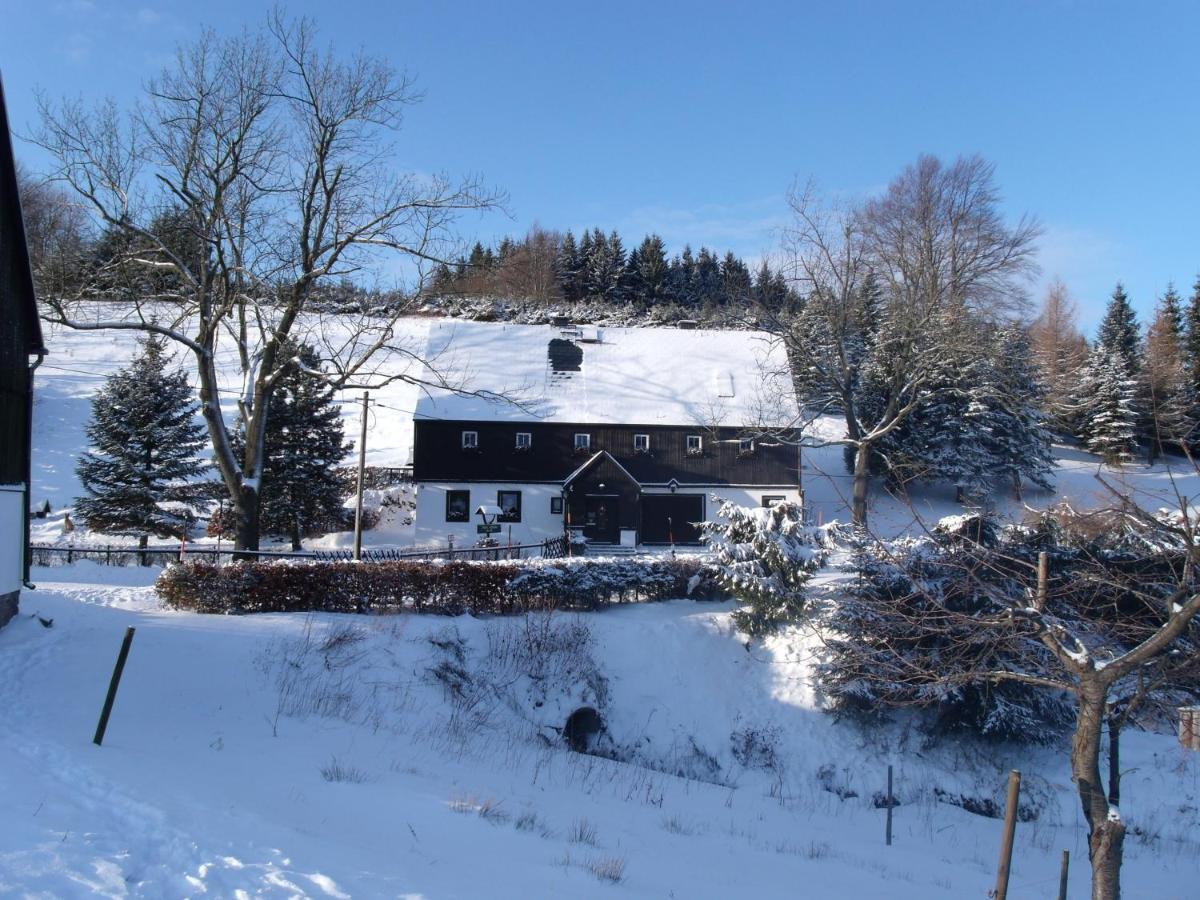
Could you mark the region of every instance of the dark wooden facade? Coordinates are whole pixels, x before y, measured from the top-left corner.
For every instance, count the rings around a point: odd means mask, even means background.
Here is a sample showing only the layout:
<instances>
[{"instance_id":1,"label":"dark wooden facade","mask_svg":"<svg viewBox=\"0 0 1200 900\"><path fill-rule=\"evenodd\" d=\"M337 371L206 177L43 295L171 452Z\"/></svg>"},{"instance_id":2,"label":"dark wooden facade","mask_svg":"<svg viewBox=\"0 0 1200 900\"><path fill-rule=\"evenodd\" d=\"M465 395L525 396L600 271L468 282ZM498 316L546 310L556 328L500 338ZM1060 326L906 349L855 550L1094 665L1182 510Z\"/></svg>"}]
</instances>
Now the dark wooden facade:
<instances>
[{"instance_id":1,"label":"dark wooden facade","mask_svg":"<svg viewBox=\"0 0 1200 900\"><path fill-rule=\"evenodd\" d=\"M2 516L19 517L19 521L6 522L0 531L8 535L20 535L21 548L1 547L5 560L20 559L20 572L4 572L5 585L0 586L0 626L16 613L20 582L28 580L28 523L32 417L33 356L38 362L45 353L38 317L17 184L15 164L2 85L0 85L0 483L7 491Z\"/></svg>"},{"instance_id":2,"label":"dark wooden facade","mask_svg":"<svg viewBox=\"0 0 1200 900\"><path fill-rule=\"evenodd\" d=\"M564 507L562 526L580 530L591 542L618 543L632 533L638 544L697 544L700 534L693 524L709 517L707 492L723 487L761 488L764 494L800 487L798 434L767 435L736 428L684 426L419 420L415 421L413 477L415 481L454 484L488 483L560 485ZM588 434L587 447L576 447L576 435ZM637 446L638 435L648 439L648 449ZM689 445L698 438L699 450ZM473 434L464 442L464 432Z\"/></svg>"},{"instance_id":3,"label":"dark wooden facade","mask_svg":"<svg viewBox=\"0 0 1200 900\"><path fill-rule=\"evenodd\" d=\"M469 482L473 481L562 482L597 452L604 450L642 486L664 486L673 480L681 484L799 486L799 453L794 432L785 440L736 428L712 428L681 426L447 421L418 419L415 423L413 480ZM646 453L634 451L634 435L647 434L651 445ZM462 432L475 431L479 437L476 448L463 449ZM590 434L590 446L585 450L575 450L575 434ZM688 452L688 435L701 437L701 451L697 454ZM530 446L523 450L515 446L518 432L530 434ZM753 452L743 452L742 439L754 439Z\"/></svg>"}]
</instances>

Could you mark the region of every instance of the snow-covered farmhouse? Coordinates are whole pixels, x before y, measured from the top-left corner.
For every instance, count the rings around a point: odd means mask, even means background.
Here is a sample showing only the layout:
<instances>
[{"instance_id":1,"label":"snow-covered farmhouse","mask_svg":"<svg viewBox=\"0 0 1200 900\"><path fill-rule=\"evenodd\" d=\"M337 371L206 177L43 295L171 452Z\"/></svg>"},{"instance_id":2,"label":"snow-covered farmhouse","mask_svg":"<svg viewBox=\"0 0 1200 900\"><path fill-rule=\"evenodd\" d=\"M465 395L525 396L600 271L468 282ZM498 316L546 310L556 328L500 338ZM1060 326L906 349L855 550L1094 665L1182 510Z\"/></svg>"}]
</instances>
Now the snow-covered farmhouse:
<instances>
[{"instance_id":1,"label":"snow-covered farmhouse","mask_svg":"<svg viewBox=\"0 0 1200 900\"><path fill-rule=\"evenodd\" d=\"M28 527L33 371L31 355L39 361L45 353L38 317L16 178L16 170L2 86L0 84L0 626L16 614L21 586L28 578Z\"/></svg>"},{"instance_id":2,"label":"snow-covered farmhouse","mask_svg":"<svg viewBox=\"0 0 1200 900\"><path fill-rule=\"evenodd\" d=\"M412 475L417 485L416 537L419 544L469 546L489 532L498 542L532 543L573 531L587 538L589 546L690 544L699 541L694 523L717 516L712 494L745 505L770 505L782 498L799 501L801 488L797 414L783 351L761 332L671 328L600 328L593 326L537 326L446 321L431 328L427 359L438 371L455 373L451 385L430 389L416 405Z\"/></svg>"}]
</instances>

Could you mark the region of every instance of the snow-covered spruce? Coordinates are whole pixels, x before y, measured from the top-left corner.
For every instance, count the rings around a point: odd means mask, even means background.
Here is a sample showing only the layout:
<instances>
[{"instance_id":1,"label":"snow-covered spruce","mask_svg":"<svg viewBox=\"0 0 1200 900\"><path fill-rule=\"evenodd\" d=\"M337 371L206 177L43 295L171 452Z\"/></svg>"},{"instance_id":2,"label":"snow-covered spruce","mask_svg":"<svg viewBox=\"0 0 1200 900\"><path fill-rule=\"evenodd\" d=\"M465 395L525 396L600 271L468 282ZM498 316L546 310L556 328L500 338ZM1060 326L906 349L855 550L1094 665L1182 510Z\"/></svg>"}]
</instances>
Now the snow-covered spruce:
<instances>
[{"instance_id":1,"label":"snow-covered spruce","mask_svg":"<svg viewBox=\"0 0 1200 900\"><path fill-rule=\"evenodd\" d=\"M719 520L700 523L701 536L714 555L713 568L717 582L746 606L732 615L736 625L750 635L759 636L774 632L780 625L798 618L804 610L807 581L826 556L820 529L804 525L800 504L782 501L769 508L747 508L725 501L720 503Z\"/></svg>"},{"instance_id":2,"label":"snow-covered spruce","mask_svg":"<svg viewBox=\"0 0 1200 900\"><path fill-rule=\"evenodd\" d=\"M188 482L207 467L196 455L204 443L203 429L195 422L197 406L183 371L169 371L164 340L150 335L139 341L140 352L129 366L110 376L92 401L92 418L86 432L93 448L82 455L76 471L87 493L75 503L80 516L90 529L111 534L137 536L144 547L150 537L178 537L186 535L195 517L195 491L188 488Z\"/></svg>"}]
</instances>

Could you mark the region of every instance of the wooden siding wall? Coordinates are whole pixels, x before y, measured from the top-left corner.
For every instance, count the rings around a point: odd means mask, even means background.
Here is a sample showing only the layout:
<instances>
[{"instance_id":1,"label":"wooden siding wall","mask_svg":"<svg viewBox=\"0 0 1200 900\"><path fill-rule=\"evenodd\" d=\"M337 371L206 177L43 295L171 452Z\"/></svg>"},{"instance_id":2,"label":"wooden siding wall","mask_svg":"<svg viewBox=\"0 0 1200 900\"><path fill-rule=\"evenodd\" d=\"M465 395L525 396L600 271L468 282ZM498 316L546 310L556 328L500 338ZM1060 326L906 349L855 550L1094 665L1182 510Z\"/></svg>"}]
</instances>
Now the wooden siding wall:
<instances>
[{"instance_id":1,"label":"wooden siding wall","mask_svg":"<svg viewBox=\"0 0 1200 900\"><path fill-rule=\"evenodd\" d=\"M666 426L468 422L416 420L414 438L414 479L419 480L472 481L561 481L599 450L606 450L642 484L664 484L674 479L682 483L767 485L799 485L799 452L796 444L758 440L753 455L739 456L739 438L749 436L743 429ZM465 429L478 432L478 449L465 451L461 446L461 434ZM701 435L703 443L702 455L688 455L686 445L687 435ZM574 452L574 434L590 433L592 446L585 452ZM634 434L650 435L650 453L634 453ZM532 444L528 450L515 450L515 433L530 432Z\"/></svg>"}]
</instances>

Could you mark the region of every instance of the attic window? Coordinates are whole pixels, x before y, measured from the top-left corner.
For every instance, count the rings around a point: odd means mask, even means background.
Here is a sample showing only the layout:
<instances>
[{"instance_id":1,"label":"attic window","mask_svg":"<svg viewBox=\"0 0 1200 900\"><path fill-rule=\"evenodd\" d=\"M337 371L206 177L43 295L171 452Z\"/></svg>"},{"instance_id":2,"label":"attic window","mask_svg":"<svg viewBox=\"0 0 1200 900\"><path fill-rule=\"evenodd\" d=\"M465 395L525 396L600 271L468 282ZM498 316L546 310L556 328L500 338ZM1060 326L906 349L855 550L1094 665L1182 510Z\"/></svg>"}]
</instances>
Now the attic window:
<instances>
[{"instance_id":1,"label":"attic window","mask_svg":"<svg viewBox=\"0 0 1200 900\"><path fill-rule=\"evenodd\" d=\"M517 432L515 436L515 449L520 450L528 450L531 446L531 433L525 432Z\"/></svg>"},{"instance_id":2,"label":"attic window","mask_svg":"<svg viewBox=\"0 0 1200 900\"><path fill-rule=\"evenodd\" d=\"M578 451L590 449L590 433L576 433L574 436L574 449Z\"/></svg>"},{"instance_id":3,"label":"attic window","mask_svg":"<svg viewBox=\"0 0 1200 900\"><path fill-rule=\"evenodd\" d=\"M461 431L461 445L463 449L478 449L478 431Z\"/></svg>"},{"instance_id":4,"label":"attic window","mask_svg":"<svg viewBox=\"0 0 1200 900\"><path fill-rule=\"evenodd\" d=\"M690 455L700 455L702 452L702 439L700 435L688 435L686 441L687 453Z\"/></svg>"},{"instance_id":5,"label":"attic window","mask_svg":"<svg viewBox=\"0 0 1200 900\"><path fill-rule=\"evenodd\" d=\"M739 456L746 456L753 455L755 448L755 443L753 439L739 439Z\"/></svg>"},{"instance_id":6,"label":"attic window","mask_svg":"<svg viewBox=\"0 0 1200 900\"><path fill-rule=\"evenodd\" d=\"M650 436L647 434L634 434L633 443L635 453L648 453L650 449Z\"/></svg>"}]
</instances>

